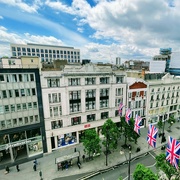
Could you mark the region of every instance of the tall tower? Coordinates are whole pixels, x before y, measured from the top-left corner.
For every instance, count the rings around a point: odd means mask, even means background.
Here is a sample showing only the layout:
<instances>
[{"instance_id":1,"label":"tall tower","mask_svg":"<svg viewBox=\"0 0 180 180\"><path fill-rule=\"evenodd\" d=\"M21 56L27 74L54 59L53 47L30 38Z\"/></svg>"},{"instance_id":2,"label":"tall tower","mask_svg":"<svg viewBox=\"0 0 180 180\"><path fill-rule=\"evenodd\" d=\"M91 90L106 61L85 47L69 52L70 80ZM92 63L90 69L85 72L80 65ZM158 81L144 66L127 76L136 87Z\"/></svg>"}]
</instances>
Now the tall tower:
<instances>
[{"instance_id":1,"label":"tall tower","mask_svg":"<svg viewBox=\"0 0 180 180\"><path fill-rule=\"evenodd\" d=\"M116 57L116 65L120 66L121 64L121 58L120 57Z\"/></svg>"}]
</instances>

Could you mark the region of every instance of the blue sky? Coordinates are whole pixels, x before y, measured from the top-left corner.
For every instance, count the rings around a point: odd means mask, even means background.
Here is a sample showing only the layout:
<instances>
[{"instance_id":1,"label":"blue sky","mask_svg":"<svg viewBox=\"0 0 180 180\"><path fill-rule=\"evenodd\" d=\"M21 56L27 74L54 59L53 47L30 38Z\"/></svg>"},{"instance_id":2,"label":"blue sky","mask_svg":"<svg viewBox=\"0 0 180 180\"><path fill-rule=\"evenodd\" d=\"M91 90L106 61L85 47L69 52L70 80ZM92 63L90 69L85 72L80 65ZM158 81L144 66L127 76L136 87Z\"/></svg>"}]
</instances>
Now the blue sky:
<instances>
[{"instance_id":1,"label":"blue sky","mask_svg":"<svg viewBox=\"0 0 180 180\"><path fill-rule=\"evenodd\" d=\"M177 0L160 0L156 1L150 0L0 0L0 57L5 56L10 56L10 43L21 43L19 44L32 43L47 44L69 46L80 49L81 53L81 59L90 59L94 62L100 61L113 62L114 64L116 57L121 57L123 61L131 59L150 61L154 55L158 54L160 48L171 47L173 51L179 51L180 43L180 15L180 2Z\"/></svg>"}]
</instances>

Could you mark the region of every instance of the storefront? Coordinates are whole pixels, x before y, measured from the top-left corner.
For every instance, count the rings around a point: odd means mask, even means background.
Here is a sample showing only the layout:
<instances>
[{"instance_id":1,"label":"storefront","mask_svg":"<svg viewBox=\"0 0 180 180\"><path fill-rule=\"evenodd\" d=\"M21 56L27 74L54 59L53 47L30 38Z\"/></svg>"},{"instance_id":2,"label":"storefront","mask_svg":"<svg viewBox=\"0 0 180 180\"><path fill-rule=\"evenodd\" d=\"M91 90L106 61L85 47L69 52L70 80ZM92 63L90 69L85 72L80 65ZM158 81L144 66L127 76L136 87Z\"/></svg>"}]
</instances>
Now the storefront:
<instances>
[{"instance_id":1,"label":"storefront","mask_svg":"<svg viewBox=\"0 0 180 180\"><path fill-rule=\"evenodd\" d=\"M11 134L7 134L0 136L0 161L4 163L10 162L14 162L17 160L38 155L43 153L42 138L40 130L40 128L36 128L38 129L29 130L18 132L13 133Z\"/></svg>"}]
</instances>

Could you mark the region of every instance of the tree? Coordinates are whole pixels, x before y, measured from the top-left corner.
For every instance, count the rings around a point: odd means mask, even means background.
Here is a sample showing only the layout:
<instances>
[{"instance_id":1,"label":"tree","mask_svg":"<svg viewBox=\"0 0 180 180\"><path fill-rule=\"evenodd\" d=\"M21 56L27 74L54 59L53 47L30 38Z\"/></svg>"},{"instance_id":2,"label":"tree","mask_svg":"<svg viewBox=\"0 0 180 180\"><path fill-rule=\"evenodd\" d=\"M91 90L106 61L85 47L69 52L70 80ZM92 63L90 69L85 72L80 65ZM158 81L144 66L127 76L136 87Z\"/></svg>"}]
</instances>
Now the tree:
<instances>
[{"instance_id":1,"label":"tree","mask_svg":"<svg viewBox=\"0 0 180 180\"><path fill-rule=\"evenodd\" d=\"M169 123L169 131L171 131L171 127L176 121L176 120L173 115L171 115L168 120L167 122Z\"/></svg>"},{"instance_id":2,"label":"tree","mask_svg":"<svg viewBox=\"0 0 180 180\"><path fill-rule=\"evenodd\" d=\"M125 118L126 117L121 117L121 123L123 128L121 129L123 129L122 133L123 133L125 138L125 142L123 146L125 147L129 147L127 145L127 140L132 141L134 141L136 145L137 141L137 140L140 136L134 131L134 124L135 122L133 118L130 119L129 125L126 123Z\"/></svg>"},{"instance_id":3,"label":"tree","mask_svg":"<svg viewBox=\"0 0 180 180\"><path fill-rule=\"evenodd\" d=\"M82 141L83 141L84 151L89 157L90 158L91 154L92 156L94 152L99 153L101 152L100 139L98 135L95 130L96 129L89 129L85 131L85 135Z\"/></svg>"},{"instance_id":4,"label":"tree","mask_svg":"<svg viewBox=\"0 0 180 180\"><path fill-rule=\"evenodd\" d=\"M136 168L133 174L133 176L134 180L158 180L158 176L152 172L149 168L146 167L142 164L137 164Z\"/></svg>"},{"instance_id":5,"label":"tree","mask_svg":"<svg viewBox=\"0 0 180 180\"><path fill-rule=\"evenodd\" d=\"M105 137L105 138L102 143L106 148L106 145L108 145L108 150L112 149L116 149L117 147L117 142L120 134L117 126L111 119L108 119L104 124L102 127L102 133Z\"/></svg>"},{"instance_id":6,"label":"tree","mask_svg":"<svg viewBox=\"0 0 180 180\"><path fill-rule=\"evenodd\" d=\"M175 167L171 165L167 160L166 162L166 155L164 153L160 153L162 154L156 156L156 167L158 170L162 170L166 175L169 179L174 175L176 175L178 178L179 174Z\"/></svg>"}]
</instances>

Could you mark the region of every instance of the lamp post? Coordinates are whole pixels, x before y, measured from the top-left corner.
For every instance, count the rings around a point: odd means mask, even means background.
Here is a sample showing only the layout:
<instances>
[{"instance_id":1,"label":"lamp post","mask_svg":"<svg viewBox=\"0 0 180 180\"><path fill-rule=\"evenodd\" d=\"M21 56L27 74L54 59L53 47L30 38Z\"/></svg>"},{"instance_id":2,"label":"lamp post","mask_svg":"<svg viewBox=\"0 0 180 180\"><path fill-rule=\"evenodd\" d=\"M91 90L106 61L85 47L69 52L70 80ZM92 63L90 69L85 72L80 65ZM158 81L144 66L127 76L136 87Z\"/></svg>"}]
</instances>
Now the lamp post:
<instances>
[{"instance_id":1,"label":"lamp post","mask_svg":"<svg viewBox=\"0 0 180 180\"><path fill-rule=\"evenodd\" d=\"M131 145L128 146L129 150L129 159L128 163L129 161L128 166L128 180L130 180L130 169L131 155Z\"/></svg>"},{"instance_id":2,"label":"lamp post","mask_svg":"<svg viewBox=\"0 0 180 180\"><path fill-rule=\"evenodd\" d=\"M109 143L108 145L109 141L109 136L108 127L106 127L106 166L108 166L108 147Z\"/></svg>"},{"instance_id":3,"label":"lamp post","mask_svg":"<svg viewBox=\"0 0 180 180\"><path fill-rule=\"evenodd\" d=\"M164 142L166 142L166 139L164 131L165 125L166 120L165 122L165 120L167 116L167 114L164 115L163 129L162 135L161 144Z\"/></svg>"}]
</instances>

